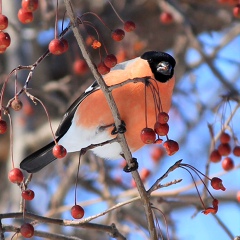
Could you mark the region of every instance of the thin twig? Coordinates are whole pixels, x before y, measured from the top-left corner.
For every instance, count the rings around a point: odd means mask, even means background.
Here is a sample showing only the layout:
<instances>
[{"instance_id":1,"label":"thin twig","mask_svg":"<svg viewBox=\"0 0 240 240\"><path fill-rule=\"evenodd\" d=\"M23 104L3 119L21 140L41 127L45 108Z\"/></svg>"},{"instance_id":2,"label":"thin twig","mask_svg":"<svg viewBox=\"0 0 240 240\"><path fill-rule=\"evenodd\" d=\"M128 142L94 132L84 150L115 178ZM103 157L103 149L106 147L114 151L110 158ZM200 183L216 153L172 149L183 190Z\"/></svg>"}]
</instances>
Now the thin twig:
<instances>
[{"instance_id":1,"label":"thin twig","mask_svg":"<svg viewBox=\"0 0 240 240\"><path fill-rule=\"evenodd\" d=\"M229 237L231 240L235 238L234 237L230 231L218 216L214 214L212 214L212 215L218 223L226 233Z\"/></svg>"},{"instance_id":2,"label":"thin twig","mask_svg":"<svg viewBox=\"0 0 240 240\"><path fill-rule=\"evenodd\" d=\"M123 86L130 83L137 83L139 82L146 83L146 81L147 81L151 78L147 76L146 77L138 78L129 79L120 83L112 85L108 87L109 91L111 91L115 89Z\"/></svg>"},{"instance_id":3,"label":"thin twig","mask_svg":"<svg viewBox=\"0 0 240 240\"><path fill-rule=\"evenodd\" d=\"M65 236L61 234L55 234L47 232L40 231L36 230L34 230L34 236L37 236L45 239L56 240L83 240L82 238L71 236ZM11 225L5 225L3 228L5 232L19 232L19 228ZM19 238L15 238L13 239L17 239Z\"/></svg>"},{"instance_id":4,"label":"thin twig","mask_svg":"<svg viewBox=\"0 0 240 240\"><path fill-rule=\"evenodd\" d=\"M183 159L179 160L167 170L165 174L158 179L156 181L148 191L147 191L149 195L154 191L159 188L159 185L161 181L167 177L169 173L173 171L180 166L180 165L182 161L182 160Z\"/></svg>"},{"instance_id":5,"label":"thin twig","mask_svg":"<svg viewBox=\"0 0 240 240\"><path fill-rule=\"evenodd\" d=\"M27 219L36 220L31 224L35 225L40 222L53 224L65 226L78 226L82 228L98 230L98 231L102 231L106 232L115 238L121 240L125 240L125 237L118 232L120 231L117 230L115 225L112 225L108 226L99 224L91 223L81 220L80 221L72 220L65 220L53 218L48 218L44 217L34 214L26 212L25 213L25 218ZM0 219L13 218L22 218L22 213L16 212L17 213L12 213L0 214ZM7 231L6 226L3 226L3 232ZM19 231L19 228L15 228L15 232ZM52 239L58 239L56 238L49 238ZM34 234L37 236L39 235Z\"/></svg>"}]
</instances>

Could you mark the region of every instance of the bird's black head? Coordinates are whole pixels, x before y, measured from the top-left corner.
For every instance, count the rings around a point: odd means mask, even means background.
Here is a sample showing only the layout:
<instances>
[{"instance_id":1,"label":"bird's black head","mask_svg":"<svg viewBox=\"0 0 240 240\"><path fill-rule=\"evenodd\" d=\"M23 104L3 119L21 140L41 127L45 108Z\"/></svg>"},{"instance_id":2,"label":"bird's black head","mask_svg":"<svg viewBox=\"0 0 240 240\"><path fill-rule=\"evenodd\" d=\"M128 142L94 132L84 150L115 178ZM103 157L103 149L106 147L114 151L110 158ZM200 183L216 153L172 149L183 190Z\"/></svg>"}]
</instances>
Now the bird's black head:
<instances>
[{"instance_id":1,"label":"bird's black head","mask_svg":"<svg viewBox=\"0 0 240 240\"><path fill-rule=\"evenodd\" d=\"M174 73L174 68L176 63L174 58L170 55L164 52L152 51L148 51L150 52L146 52L140 57L143 59L147 60L156 80L160 82L166 82L170 79L171 79Z\"/></svg>"}]
</instances>

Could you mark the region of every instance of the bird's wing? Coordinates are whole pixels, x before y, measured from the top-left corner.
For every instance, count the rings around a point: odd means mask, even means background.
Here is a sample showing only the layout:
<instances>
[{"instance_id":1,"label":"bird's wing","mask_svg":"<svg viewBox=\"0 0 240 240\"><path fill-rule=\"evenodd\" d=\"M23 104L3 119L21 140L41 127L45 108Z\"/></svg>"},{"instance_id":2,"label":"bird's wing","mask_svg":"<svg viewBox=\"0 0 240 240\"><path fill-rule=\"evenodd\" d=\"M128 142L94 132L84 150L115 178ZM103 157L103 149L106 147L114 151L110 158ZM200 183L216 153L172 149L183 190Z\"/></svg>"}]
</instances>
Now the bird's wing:
<instances>
[{"instance_id":1,"label":"bird's wing","mask_svg":"<svg viewBox=\"0 0 240 240\"><path fill-rule=\"evenodd\" d=\"M57 158L53 155L52 150L55 145L55 141L52 141L52 142L25 158L20 164L20 168L25 170L29 172L30 173L34 173L40 170L47 165L56 159ZM84 93L80 95L80 97L76 99L66 112L56 132L57 140L56 138L57 143L61 138L68 130L72 124L72 120L76 110L79 105L87 96L96 91L100 89L100 88L97 82L95 81Z\"/></svg>"},{"instance_id":2,"label":"bird's wing","mask_svg":"<svg viewBox=\"0 0 240 240\"><path fill-rule=\"evenodd\" d=\"M100 89L100 87L96 80L94 81L92 85L85 90L85 92L78 97L67 110L63 117L63 118L55 134L57 136L62 136L67 132L70 127L72 123L72 120L76 111L77 108L82 101L88 96L94 92Z\"/></svg>"}]
</instances>

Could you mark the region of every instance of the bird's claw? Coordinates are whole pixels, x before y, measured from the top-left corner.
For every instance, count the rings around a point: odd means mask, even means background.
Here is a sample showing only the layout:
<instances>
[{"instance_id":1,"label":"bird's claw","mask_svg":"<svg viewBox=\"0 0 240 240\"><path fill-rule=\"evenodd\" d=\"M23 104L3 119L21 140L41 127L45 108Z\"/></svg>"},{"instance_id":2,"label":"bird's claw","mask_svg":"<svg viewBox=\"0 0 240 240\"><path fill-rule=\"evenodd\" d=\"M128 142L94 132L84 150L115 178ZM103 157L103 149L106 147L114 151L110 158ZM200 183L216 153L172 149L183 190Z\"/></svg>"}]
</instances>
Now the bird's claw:
<instances>
[{"instance_id":1,"label":"bird's claw","mask_svg":"<svg viewBox=\"0 0 240 240\"><path fill-rule=\"evenodd\" d=\"M132 158L131 164L132 162L133 166L131 168L127 163L126 165L123 169L123 171L128 172L126 173L134 171L138 169L138 163L136 158Z\"/></svg>"},{"instance_id":2,"label":"bird's claw","mask_svg":"<svg viewBox=\"0 0 240 240\"><path fill-rule=\"evenodd\" d=\"M126 132L126 125L124 121L121 121L121 123L117 128L115 125L111 133L113 135L115 135L119 133L122 134Z\"/></svg>"}]
</instances>

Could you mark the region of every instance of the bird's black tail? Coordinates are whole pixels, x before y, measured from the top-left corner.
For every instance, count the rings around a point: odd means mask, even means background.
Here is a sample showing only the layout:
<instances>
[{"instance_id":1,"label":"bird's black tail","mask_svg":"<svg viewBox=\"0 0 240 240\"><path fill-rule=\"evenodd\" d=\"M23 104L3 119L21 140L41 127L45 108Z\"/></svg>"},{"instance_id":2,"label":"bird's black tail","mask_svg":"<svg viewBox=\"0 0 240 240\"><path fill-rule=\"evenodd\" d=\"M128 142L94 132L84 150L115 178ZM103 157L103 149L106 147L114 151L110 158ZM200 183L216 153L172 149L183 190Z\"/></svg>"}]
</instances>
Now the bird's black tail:
<instances>
[{"instance_id":1,"label":"bird's black tail","mask_svg":"<svg viewBox=\"0 0 240 240\"><path fill-rule=\"evenodd\" d=\"M24 159L20 164L20 168L30 173L34 173L37 172L56 159L57 158L53 155L52 150L55 145L55 142L53 141L44 147L35 152ZM58 138L57 141L61 138Z\"/></svg>"}]
</instances>

